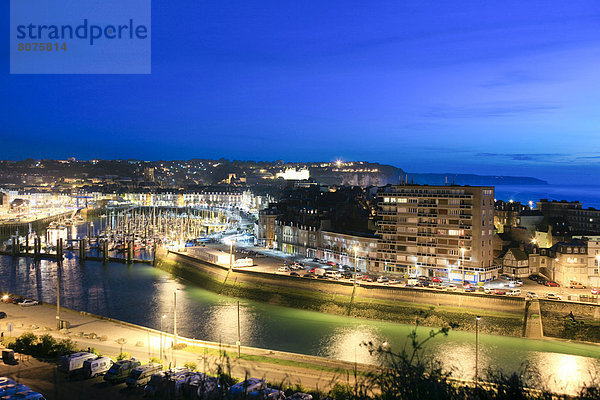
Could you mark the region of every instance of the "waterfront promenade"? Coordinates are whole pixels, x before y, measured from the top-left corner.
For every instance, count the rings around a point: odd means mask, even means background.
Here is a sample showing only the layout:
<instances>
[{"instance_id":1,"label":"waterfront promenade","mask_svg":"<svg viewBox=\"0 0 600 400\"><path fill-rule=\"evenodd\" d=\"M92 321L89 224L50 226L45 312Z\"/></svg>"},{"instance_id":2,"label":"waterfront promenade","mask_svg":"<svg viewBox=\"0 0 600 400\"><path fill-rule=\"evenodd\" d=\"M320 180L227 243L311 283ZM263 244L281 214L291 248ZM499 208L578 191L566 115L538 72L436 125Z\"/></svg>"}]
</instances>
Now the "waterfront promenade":
<instances>
[{"instance_id":1,"label":"waterfront promenade","mask_svg":"<svg viewBox=\"0 0 600 400\"><path fill-rule=\"evenodd\" d=\"M346 373L357 367L360 371L369 370L369 366L338 361L317 357L241 346L241 358L237 358L237 350L236 346L183 338L178 338L177 343L185 343L189 345L183 350L173 350L170 345L174 339L172 334L162 334L156 330L71 310L61 309L61 319L68 321L72 326L67 330L56 331L56 306L45 304L29 307L0 303L0 311L5 311L8 317L0 321L0 328L5 338L16 337L25 332L32 332L38 335L47 333L57 338L72 338L80 349L94 348L100 353L114 359L121 352L126 352L146 363L151 357L160 357L161 335L164 343L164 366L182 366L187 362L195 362L201 372L212 372L220 359L219 354L225 352L229 358L232 376L242 379L246 376L264 378L273 383L287 382L291 385L300 384L304 387L314 389L327 390L331 385L332 380L337 378L346 381ZM0 374L19 374L22 368L35 364L35 368L48 369L48 365L40 364L29 360L20 367L1 366ZM52 383L40 381L40 390L47 391ZM96 378L97 383L102 382L102 378ZM12 332L7 328L12 323Z\"/></svg>"}]
</instances>

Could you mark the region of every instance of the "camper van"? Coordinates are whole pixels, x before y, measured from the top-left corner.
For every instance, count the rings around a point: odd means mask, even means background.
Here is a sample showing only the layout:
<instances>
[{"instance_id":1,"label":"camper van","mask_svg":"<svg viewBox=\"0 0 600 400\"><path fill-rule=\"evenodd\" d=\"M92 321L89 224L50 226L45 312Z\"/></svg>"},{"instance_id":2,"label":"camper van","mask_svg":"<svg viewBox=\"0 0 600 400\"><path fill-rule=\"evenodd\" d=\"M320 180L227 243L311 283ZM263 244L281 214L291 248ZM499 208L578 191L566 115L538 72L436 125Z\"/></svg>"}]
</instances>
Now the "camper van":
<instances>
[{"instance_id":1,"label":"camper van","mask_svg":"<svg viewBox=\"0 0 600 400\"><path fill-rule=\"evenodd\" d=\"M227 398L230 400L246 399L250 393L254 392L261 391L267 388L267 385L265 380L254 378L250 378L234 385L229 389Z\"/></svg>"},{"instance_id":2,"label":"camper van","mask_svg":"<svg viewBox=\"0 0 600 400\"><path fill-rule=\"evenodd\" d=\"M165 371L159 372L154 374L144 389L144 396L152 397L166 397L167 392L170 388L170 386L176 386L177 389L185 380L191 371L187 368L181 367L176 367Z\"/></svg>"},{"instance_id":3,"label":"camper van","mask_svg":"<svg viewBox=\"0 0 600 400\"><path fill-rule=\"evenodd\" d=\"M27 386L22 384L9 384L0 388L0 398L9 397L13 397L18 393L23 392L27 392L31 390L32 389Z\"/></svg>"},{"instance_id":4,"label":"camper van","mask_svg":"<svg viewBox=\"0 0 600 400\"><path fill-rule=\"evenodd\" d=\"M132 387L136 387L143 386L149 383L152 376L162 370L162 365L155 363L149 363L134 368L129 375L126 380L127 386Z\"/></svg>"},{"instance_id":5,"label":"camper van","mask_svg":"<svg viewBox=\"0 0 600 400\"><path fill-rule=\"evenodd\" d=\"M60 359L58 369L64 372L71 373L82 371L84 362L98 357L94 354L85 352L79 352L68 355L62 356Z\"/></svg>"},{"instance_id":6,"label":"camper van","mask_svg":"<svg viewBox=\"0 0 600 400\"><path fill-rule=\"evenodd\" d=\"M104 380L108 382L115 383L124 382L130 374L133 369L140 366L142 363L134 358L126 360L121 360L114 363L105 375Z\"/></svg>"},{"instance_id":7,"label":"camper van","mask_svg":"<svg viewBox=\"0 0 600 400\"><path fill-rule=\"evenodd\" d=\"M99 375L105 374L108 370L109 371L113 364L113 360L107 357L98 357L93 359L84 361L83 366L83 371L84 375L88 378L93 378Z\"/></svg>"},{"instance_id":8,"label":"camper van","mask_svg":"<svg viewBox=\"0 0 600 400\"><path fill-rule=\"evenodd\" d=\"M29 390L25 391L18 392L13 396L8 397L11 399L18 400L45 400L45 397L41 394L32 390Z\"/></svg>"}]
</instances>

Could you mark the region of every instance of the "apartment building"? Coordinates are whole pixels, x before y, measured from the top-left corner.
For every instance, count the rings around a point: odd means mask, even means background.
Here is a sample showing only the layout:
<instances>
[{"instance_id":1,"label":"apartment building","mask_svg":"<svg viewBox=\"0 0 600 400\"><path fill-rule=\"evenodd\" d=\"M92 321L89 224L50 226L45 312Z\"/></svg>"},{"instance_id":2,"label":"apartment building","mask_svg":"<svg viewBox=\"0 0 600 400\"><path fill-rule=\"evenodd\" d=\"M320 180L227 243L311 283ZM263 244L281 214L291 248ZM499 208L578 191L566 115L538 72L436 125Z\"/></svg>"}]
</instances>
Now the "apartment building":
<instances>
[{"instance_id":1,"label":"apartment building","mask_svg":"<svg viewBox=\"0 0 600 400\"><path fill-rule=\"evenodd\" d=\"M376 260L372 264L372 270L379 273L436 276L440 276L455 280L468 280L474 282L486 281L496 277L500 267L493 265L494 203L494 187L406 185L385 186L378 190L378 239Z\"/></svg>"},{"instance_id":2,"label":"apartment building","mask_svg":"<svg viewBox=\"0 0 600 400\"><path fill-rule=\"evenodd\" d=\"M370 271L370 261L376 258L377 250L377 238L372 235L363 234L361 235L344 233L329 231L320 231L319 240L319 246L313 254L316 257L352 267L356 266L360 271Z\"/></svg>"},{"instance_id":3,"label":"apartment building","mask_svg":"<svg viewBox=\"0 0 600 400\"><path fill-rule=\"evenodd\" d=\"M600 234L600 210L593 208L584 209L582 204L577 201L550 201L546 199L541 199L537 204L542 213L549 218L564 218L570 229L571 233Z\"/></svg>"},{"instance_id":4,"label":"apartment building","mask_svg":"<svg viewBox=\"0 0 600 400\"><path fill-rule=\"evenodd\" d=\"M600 287L600 240L590 240L587 242L588 266L588 282L590 287Z\"/></svg>"},{"instance_id":5,"label":"apartment building","mask_svg":"<svg viewBox=\"0 0 600 400\"><path fill-rule=\"evenodd\" d=\"M560 242L554 245L551 249L554 257L551 261L550 272L551 278L563 286L568 286L573 282L578 282L586 285L590 285L590 280L588 276L588 270L589 266L588 259L588 246L585 240L574 239L569 242Z\"/></svg>"}]
</instances>

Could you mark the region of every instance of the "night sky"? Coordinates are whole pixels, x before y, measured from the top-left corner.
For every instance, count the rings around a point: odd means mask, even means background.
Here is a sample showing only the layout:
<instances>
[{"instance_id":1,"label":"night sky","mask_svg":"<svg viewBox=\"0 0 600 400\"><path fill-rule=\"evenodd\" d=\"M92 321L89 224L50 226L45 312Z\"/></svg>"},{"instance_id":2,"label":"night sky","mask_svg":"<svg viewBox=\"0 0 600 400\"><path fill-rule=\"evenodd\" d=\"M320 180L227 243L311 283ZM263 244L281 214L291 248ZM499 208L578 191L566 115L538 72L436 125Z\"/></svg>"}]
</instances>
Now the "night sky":
<instances>
[{"instance_id":1,"label":"night sky","mask_svg":"<svg viewBox=\"0 0 600 400\"><path fill-rule=\"evenodd\" d=\"M386 2L154 0L152 11L152 75L9 75L8 1L1 2L2 26L0 88L0 159L65 157L163 159L216 158L300 161L346 159L385 162L412 172L454 172L533 176L556 182L587 182L600 174L600 1L589 1L393 1Z\"/></svg>"}]
</instances>

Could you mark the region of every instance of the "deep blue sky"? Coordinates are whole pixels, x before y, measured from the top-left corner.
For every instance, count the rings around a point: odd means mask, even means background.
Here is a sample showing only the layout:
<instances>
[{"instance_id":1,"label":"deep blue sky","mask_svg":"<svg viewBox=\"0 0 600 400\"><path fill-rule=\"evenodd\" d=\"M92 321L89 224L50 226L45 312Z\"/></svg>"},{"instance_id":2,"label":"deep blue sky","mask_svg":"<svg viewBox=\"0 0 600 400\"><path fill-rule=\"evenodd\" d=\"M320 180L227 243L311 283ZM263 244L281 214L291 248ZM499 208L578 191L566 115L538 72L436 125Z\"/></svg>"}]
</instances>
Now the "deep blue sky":
<instances>
[{"instance_id":1,"label":"deep blue sky","mask_svg":"<svg viewBox=\"0 0 600 400\"><path fill-rule=\"evenodd\" d=\"M8 1L1 2L0 9L5 17L2 24L0 87L0 158L45 157L179 159L196 157L268 160L309 160L358 159L389 163L413 172L457 172L535 176L555 182L586 182L600 174L600 1L587 1L399 1L379 2L174 0L153 2L152 27L152 75L8 75Z\"/></svg>"}]
</instances>

